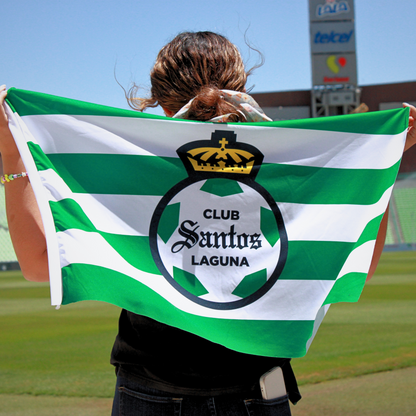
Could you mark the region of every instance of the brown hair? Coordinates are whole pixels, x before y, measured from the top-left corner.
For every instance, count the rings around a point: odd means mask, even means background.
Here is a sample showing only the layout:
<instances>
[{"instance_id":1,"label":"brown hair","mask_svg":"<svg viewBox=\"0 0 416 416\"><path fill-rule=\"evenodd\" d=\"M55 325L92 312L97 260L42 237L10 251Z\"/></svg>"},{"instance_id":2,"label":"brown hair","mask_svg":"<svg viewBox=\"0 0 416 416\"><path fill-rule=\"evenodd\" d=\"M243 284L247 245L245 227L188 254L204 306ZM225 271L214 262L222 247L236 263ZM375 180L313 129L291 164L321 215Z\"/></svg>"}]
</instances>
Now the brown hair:
<instances>
[{"instance_id":1,"label":"brown hair","mask_svg":"<svg viewBox=\"0 0 416 416\"><path fill-rule=\"evenodd\" d=\"M135 84L130 90L128 96L129 105L136 110L142 111L148 107L160 106L175 113L194 98L188 113L188 118L196 120L208 120L219 115L231 113L236 116L229 121L240 121L241 116L233 105L224 101L220 90L225 89L243 92L250 71L246 72L241 56L236 46L223 36L210 32L184 32L177 36L160 51L150 75L151 79L151 98L136 98L138 88Z\"/></svg>"}]
</instances>

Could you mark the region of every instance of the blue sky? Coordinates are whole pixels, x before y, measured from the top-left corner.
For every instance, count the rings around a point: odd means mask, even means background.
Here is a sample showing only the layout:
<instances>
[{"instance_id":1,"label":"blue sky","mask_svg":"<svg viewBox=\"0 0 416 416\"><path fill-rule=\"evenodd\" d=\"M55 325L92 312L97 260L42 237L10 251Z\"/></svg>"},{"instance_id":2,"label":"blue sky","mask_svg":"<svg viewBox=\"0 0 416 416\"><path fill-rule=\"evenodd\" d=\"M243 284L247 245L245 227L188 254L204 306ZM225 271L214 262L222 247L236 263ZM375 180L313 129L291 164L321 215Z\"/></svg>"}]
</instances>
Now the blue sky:
<instances>
[{"instance_id":1,"label":"blue sky","mask_svg":"<svg viewBox=\"0 0 416 416\"><path fill-rule=\"evenodd\" d=\"M250 43L264 54L265 62L249 80L248 86L254 85L253 92L285 91L311 88L311 72L307 0L276 0L272 1L224 0L197 1L85 0L60 1L56 0L14 0L2 3L2 57L0 65L0 82L8 86L42 92L123 108L127 108L123 92L115 80L114 73L121 84L127 88L132 80L143 87L143 96L149 87L149 73L159 49L181 31L211 30L225 35L239 47L248 67L254 65L258 58L244 43L245 30ZM355 0L355 18L359 85L365 85L416 80L415 32L416 28L416 0Z\"/></svg>"}]
</instances>

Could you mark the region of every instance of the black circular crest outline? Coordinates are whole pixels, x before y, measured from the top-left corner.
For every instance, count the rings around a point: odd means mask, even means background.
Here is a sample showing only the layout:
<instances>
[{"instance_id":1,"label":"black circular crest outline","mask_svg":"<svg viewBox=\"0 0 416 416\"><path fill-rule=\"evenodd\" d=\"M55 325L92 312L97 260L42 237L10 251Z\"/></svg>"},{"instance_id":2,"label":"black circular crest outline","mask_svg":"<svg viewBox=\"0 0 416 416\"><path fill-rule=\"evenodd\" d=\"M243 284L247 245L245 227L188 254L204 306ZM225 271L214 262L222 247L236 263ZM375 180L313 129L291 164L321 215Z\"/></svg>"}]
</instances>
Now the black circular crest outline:
<instances>
[{"instance_id":1,"label":"black circular crest outline","mask_svg":"<svg viewBox=\"0 0 416 416\"><path fill-rule=\"evenodd\" d=\"M237 309L249 305L262 297L274 286L281 274L286 263L288 251L288 240L286 231L281 213L276 203L270 194L266 189L250 178L231 178L237 182L240 182L252 188L260 194L266 201L269 205L275 217L279 233L281 246L279 259L273 273L264 285L252 294L245 298L239 300L228 302L215 302L202 299L192 294L185 289L178 283L174 279L166 269L160 256L157 241L157 232L160 219L164 210L171 200L183 189L197 182L214 177L220 178L224 178L229 175L218 174L209 177L197 175L193 177L189 177L179 182L166 193L159 202L154 212L150 223L149 234L149 243L153 259L158 269L169 283L179 292L184 296L193 302L211 309L222 310L228 310Z\"/></svg>"}]
</instances>

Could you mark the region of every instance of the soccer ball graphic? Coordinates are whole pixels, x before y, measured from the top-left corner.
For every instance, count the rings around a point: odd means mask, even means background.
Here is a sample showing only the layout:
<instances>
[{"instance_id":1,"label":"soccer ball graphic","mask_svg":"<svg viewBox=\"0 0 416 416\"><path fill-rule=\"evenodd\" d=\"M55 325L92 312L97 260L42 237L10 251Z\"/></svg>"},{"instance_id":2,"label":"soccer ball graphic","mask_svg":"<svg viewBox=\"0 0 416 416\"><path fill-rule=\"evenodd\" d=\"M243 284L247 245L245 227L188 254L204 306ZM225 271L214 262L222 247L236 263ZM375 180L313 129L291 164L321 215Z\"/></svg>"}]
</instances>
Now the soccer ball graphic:
<instances>
[{"instance_id":1,"label":"soccer ball graphic","mask_svg":"<svg viewBox=\"0 0 416 416\"><path fill-rule=\"evenodd\" d=\"M218 309L233 309L249 304L261 297L273 286L283 268L287 253L287 239L282 218L279 209L266 190L253 181L240 181L223 178L211 178L199 180L186 180L176 186L161 200L152 220L150 236L153 257L157 265L169 282L186 297L205 306Z\"/></svg>"}]
</instances>

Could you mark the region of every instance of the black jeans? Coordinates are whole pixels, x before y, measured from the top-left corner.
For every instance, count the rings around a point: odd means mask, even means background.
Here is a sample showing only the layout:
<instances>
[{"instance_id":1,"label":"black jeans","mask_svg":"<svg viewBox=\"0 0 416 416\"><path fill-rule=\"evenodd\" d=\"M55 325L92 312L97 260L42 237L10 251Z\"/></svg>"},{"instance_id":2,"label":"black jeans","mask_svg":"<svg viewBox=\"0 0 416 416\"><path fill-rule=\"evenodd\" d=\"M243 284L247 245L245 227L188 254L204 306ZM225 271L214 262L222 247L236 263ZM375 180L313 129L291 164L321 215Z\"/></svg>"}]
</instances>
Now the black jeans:
<instances>
[{"instance_id":1,"label":"black jeans","mask_svg":"<svg viewBox=\"0 0 416 416\"><path fill-rule=\"evenodd\" d=\"M178 397L173 394L146 387L124 375L117 375L117 383L113 406L112 416L233 416L291 416L290 408L287 395L271 400L264 400L256 398L247 398L234 394L224 395L212 397L194 396L184 396Z\"/></svg>"}]
</instances>

